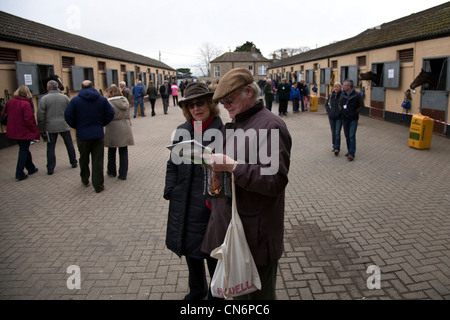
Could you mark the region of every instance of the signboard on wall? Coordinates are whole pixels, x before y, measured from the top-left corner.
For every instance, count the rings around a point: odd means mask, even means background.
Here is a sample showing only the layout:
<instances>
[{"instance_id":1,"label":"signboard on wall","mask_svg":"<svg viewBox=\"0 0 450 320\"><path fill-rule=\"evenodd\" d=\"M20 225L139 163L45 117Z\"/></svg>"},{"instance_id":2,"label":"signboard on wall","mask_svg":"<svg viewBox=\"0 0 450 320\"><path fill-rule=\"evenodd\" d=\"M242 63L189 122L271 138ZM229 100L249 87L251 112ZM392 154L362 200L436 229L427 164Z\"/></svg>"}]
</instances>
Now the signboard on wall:
<instances>
[{"instance_id":1,"label":"signboard on wall","mask_svg":"<svg viewBox=\"0 0 450 320\"><path fill-rule=\"evenodd\" d=\"M30 74L24 74L24 84L27 86L31 86L33 83L32 79L32 75Z\"/></svg>"},{"instance_id":2,"label":"signboard on wall","mask_svg":"<svg viewBox=\"0 0 450 320\"><path fill-rule=\"evenodd\" d=\"M396 61L384 62L383 73L383 87L388 88L399 88L400 84L400 62L401 61L397 60Z\"/></svg>"},{"instance_id":3,"label":"signboard on wall","mask_svg":"<svg viewBox=\"0 0 450 320\"><path fill-rule=\"evenodd\" d=\"M41 93L39 83L39 69L37 63L20 62L16 62L16 77L18 86L24 85L28 86L31 91L33 95L37 95Z\"/></svg>"}]
</instances>

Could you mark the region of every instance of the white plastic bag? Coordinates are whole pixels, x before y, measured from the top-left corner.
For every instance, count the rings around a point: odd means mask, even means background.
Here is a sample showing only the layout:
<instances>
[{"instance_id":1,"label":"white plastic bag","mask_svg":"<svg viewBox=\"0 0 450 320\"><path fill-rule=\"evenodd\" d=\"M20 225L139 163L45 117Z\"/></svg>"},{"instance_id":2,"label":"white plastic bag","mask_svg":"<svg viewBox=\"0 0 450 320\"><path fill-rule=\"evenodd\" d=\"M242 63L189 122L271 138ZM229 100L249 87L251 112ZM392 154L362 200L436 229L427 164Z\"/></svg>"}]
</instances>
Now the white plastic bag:
<instances>
[{"instance_id":1,"label":"white plastic bag","mask_svg":"<svg viewBox=\"0 0 450 320\"><path fill-rule=\"evenodd\" d=\"M224 241L222 245L213 250L210 255L218 261L211 283L211 290L214 297L227 299L247 294L261 289L261 281L254 260L247 242L241 220L237 211L234 178L234 174L232 177L232 217L226 233Z\"/></svg>"}]
</instances>

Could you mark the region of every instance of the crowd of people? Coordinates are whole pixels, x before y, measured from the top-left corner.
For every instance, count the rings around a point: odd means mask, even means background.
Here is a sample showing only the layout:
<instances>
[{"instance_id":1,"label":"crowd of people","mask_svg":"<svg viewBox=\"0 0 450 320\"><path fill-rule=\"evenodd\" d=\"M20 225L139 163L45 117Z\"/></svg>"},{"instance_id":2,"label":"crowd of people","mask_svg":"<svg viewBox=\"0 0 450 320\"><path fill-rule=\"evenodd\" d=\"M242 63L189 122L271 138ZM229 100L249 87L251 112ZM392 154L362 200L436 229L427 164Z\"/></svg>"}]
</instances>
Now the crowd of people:
<instances>
[{"instance_id":1,"label":"crowd of people","mask_svg":"<svg viewBox=\"0 0 450 320\"><path fill-rule=\"evenodd\" d=\"M264 80L260 80L258 84L261 88L265 103L267 108L272 112L272 107L273 101L279 103L278 115L283 116L288 114L288 104L290 100L292 104L293 113L300 112L300 104L301 106L301 111L304 112L308 110L309 93L309 87L305 80L301 80L298 82L288 82L286 78L282 78L280 83L276 80L268 79Z\"/></svg>"},{"instance_id":2,"label":"crowd of people","mask_svg":"<svg viewBox=\"0 0 450 320\"><path fill-rule=\"evenodd\" d=\"M333 87L333 91L326 100L325 106L329 119L332 136L332 147L331 151L338 157L341 145L341 132L343 128L348 151L344 156L350 161L354 161L356 153L356 132L360 113L364 107L364 103L363 96L358 92L354 90L354 84L352 80L345 80L343 85L337 81ZM283 77L279 85L276 80L262 80L258 83L262 91L266 107L271 111L273 100L279 103L278 116L284 116L288 114L288 103L291 102L293 113L299 112L301 103L301 112L308 111L309 92L309 88L305 80L301 80L298 82L289 82Z\"/></svg>"},{"instance_id":3,"label":"crowd of people","mask_svg":"<svg viewBox=\"0 0 450 320\"><path fill-rule=\"evenodd\" d=\"M133 87L132 94L134 98L134 119L138 116L140 110L140 116L145 117L144 99L148 97L151 107L151 115L152 117L156 116L155 106L157 98L161 97L163 104L163 110L164 114L168 114L168 110L170 103L170 97L172 97L174 107L179 104L179 95L183 96L186 87L189 83L188 80L182 81L179 85L175 82L170 84L169 80L165 80L161 86L157 87L153 81L150 81L146 89L144 87L142 81L138 81L137 85ZM125 82L121 82L121 89L125 87ZM129 99L130 97L124 93L124 95Z\"/></svg>"},{"instance_id":4,"label":"crowd of people","mask_svg":"<svg viewBox=\"0 0 450 320\"><path fill-rule=\"evenodd\" d=\"M178 87L175 83L170 86L167 79L160 88L156 88L152 81L145 92L141 80L130 90L123 81L106 89L106 97L104 97L94 88L94 84L88 80L83 81L80 93L71 100L59 90L59 85L57 81L51 80L46 83L47 93L39 99L36 115L33 100L33 96L28 86L22 85L14 93L14 97L5 105L1 116L7 118L7 138L16 140L19 148L15 177L17 181L25 180L31 175L37 172L38 168L34 165L30 149L31 144L41 139L47 143L47 175L53 175L56 165L55 149L58 136L62 136L68 155L70 164L72 168L80 167L81 182L86 187L90 185L91 171L93 188L98 193L104 190L104 160L104 148L108 148L107 161L107 175L123 180L127 180L128 166L128 146L134 145L129 111L131 98L134 97L134 119L140 110L141 116L145 117L144 97L148 97L152 110L152 116L156 116L155 107L156 99L161 96L164 107L164 113L168 114L169 99L172 95L174 105L178 105L178 92L184 93L184 89L189 82L184 82ZM71 133L71 128L75 129L78 149L80 157L78 163ZM117 148L119 155L119 167L117 171L116 158ZM90 158L93 160L89 169Z\"/></svg>"},{"instance_id":5,"label":"crowd of people","mask_svg":"<svg viewBox=\"0 0 450 320\"><path fill-rule=\"evenodd\" d=\"M140 81L130 93L124 82L107 88L105 98L98 92L91 81L85 80L78 95L70 100L58 90L58 83L52 80L47 83L47 94L40 99L35 118L31 92L27 86L20 86L1 114L8 116L7 137L18 140L19 150L15 178L20 181L37 172L29 148L31 142L42 137L47 143L47 174L52 175L56 167L55 146L59 134L63 138L72 168L80 167L81 183L87 187L91 182L97 193L104 191L104 151L107 147L107 175L126 181L128 169L128 146L135 145L131 128L129 97L133 95L135 99L134 118L140 105L141 115L145 116L143 98L148 96L152 109L152 116L155 116L155 100L160 96L163 101L163 112L168 114L169 96L173 96L173 104L180 107L186 120L176 128L189 133L189 138L182 134L175 136L174 144L187 139L201 139L202 145L214 144L216 152L208 160L214 172L228 172L232 174L236 192L236 204L262 284L261 290L239 297L239 299L275 299L278 262L283 251L285 192L288 181L292 140L282 116L287 114L288 101L292 101L293 112L306 111L307 86L303 81L289 85L284 78L279 85L270 80L259 86L248 69L238 68L230 70L221 80L208 84L199 82L171 84L167 80L158 88L151 82L145 91ZM189 291L185 300L213 299L206 276L205 259L210 277L214 274L217 261L210 256L211 252L222 244L231 218L232 207L231 198L209 197L204 191L204 173L201 164L174 162L171 154L167 163L163 198L170 201L167 224L166 246L179 256L185 256L189 274ZM325 104L332 132L332 150L337 156L340 151L340 133L343 126L347 142L349 161L354 160L356 149L356 135L359 113L364 105L361 95L355 91L352 80L345 80L343 86L338 82ZM249 143L230 138L229 131L252 131L255 136L248 136ZM260 153L276 157L277 169L267 174L268 165ZM232 121L224 125L220 116L219 102L223 105ZM70 129L75 129L79 158L77 162ZM272 103L277 99L279 103L279 116L272 112ZM116 163L117 148L119 155L118 171ZM266 145L256 142L265 141ZM260 135L269 133L269 137ZM217 146L218 141L224 145Z\"/></svg>"},{"instance_id":6,"label":"crowd of people","mask_svg":"<svg viewBox=\"0 0 450 320\"><path fill-rule=\"evenodd\" d=\"M114 85L106 89L106 98L101 95L94 87L93 83L88 80L83 81L80 93L71 100L58 90L58 83L51 79L47 84L47 93L39 101L35 118L32 94L27 86L22 85L14 93L14 98L7 102L2 112L2 117L7 115L7 138L16 140L19 148L15 177L18 182L39 171L33 162L29 144L41 138L47 142L47 175L53 175L56 167L55 147L59 135L63 138L68 155L70 164L72 168L80 167L81 183L86 187L90 185L90 178L96 193L104 191L104 149L108 147L107 174L112 177L117 176L116 159L116 153L119 148L119 179L126 180L128 169L128 146L134 145L133 135L131 129L128 96L129 92L121 83L122 91L118 86ZM70 128L75 129L79 156L79 162L77 159Z\"/></svg>"}]
</instances>

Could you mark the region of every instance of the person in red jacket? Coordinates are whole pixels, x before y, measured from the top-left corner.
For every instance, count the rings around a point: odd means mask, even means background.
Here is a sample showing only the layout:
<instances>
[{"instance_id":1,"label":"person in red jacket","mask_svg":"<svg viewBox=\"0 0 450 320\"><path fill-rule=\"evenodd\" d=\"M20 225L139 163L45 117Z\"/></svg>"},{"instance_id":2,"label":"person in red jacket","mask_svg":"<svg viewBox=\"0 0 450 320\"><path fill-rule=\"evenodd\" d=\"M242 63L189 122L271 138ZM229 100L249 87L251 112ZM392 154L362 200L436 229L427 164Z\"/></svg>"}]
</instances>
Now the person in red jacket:
<instances>
[{"instance_id":1,"label":"person in red jacket","mask_svg":"<svg viewBox=\"0 0 450 320\"><path fill-rule=\"evenodd\" d=\"M35 117L32 102L31 104L32 95L28 87L22 84L14 93L14 98L7 103L1 115L8 113L7 131L6 136L11 139L16 139L19 149L18 158L15 177L18 182L29 177L24 173L24 169L26 168L30 176L38 171L32 160L32 156L29 150L31 141L36 140L40 140L40 135Z\"/></svg>"}]
</instances>

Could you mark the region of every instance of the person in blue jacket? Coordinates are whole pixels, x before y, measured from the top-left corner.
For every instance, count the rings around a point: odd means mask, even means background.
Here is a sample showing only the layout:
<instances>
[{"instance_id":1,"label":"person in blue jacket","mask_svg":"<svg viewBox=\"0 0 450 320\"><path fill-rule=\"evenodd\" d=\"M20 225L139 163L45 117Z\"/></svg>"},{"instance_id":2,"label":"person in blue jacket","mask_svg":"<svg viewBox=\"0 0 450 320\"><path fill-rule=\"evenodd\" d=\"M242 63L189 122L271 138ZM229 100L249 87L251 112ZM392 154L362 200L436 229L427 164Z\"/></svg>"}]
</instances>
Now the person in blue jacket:
<instances>
[{"instance_id":1,"label":"person in blue jacket","mask_svg":"<svg viewBox=\"0 0 450 320\"><path fill-rule=\"evenodd\" d=\"M295 113L299 112L299 102L301 98L301 94L296 82L294 82L291 87L290 97L290 101L292 101L293 107L293 113Z\"/></svg>"},{"instance_id":2,"label":"person in blue jacket","mask_svg":"<svg viewBox=\"0 0 450 320\"><path fill-rule=\"evenodd\" d=\"M145 117L144 101L143 98L145 96L145 92L143 87L142 85L142 81L139 81L137 85L133 87L132 92L135 102L134 114L134 118L136 118L139 104L141 107L141 116L144 117Z\"/></svg>"},{"instance_id":3,"label":"person in blue jacket","mask_svg":"<svg viewBox=\"0 0 450 320\"><path fill-rule=\"evenodd\" d=\"M93 85L92 81L86 80L82 84L82 89L78 95L71 100L64 114L65 120L70 126L76 130L77 144L80 156L79 162L81 181L84 186L89 186L89 180L90 176L89 163L90 157L92 157L92 183L95 190L98 193L104 190L104 127L114 119L114 110L106 98L100 95Z\"/></svg>"}]
</instances>

